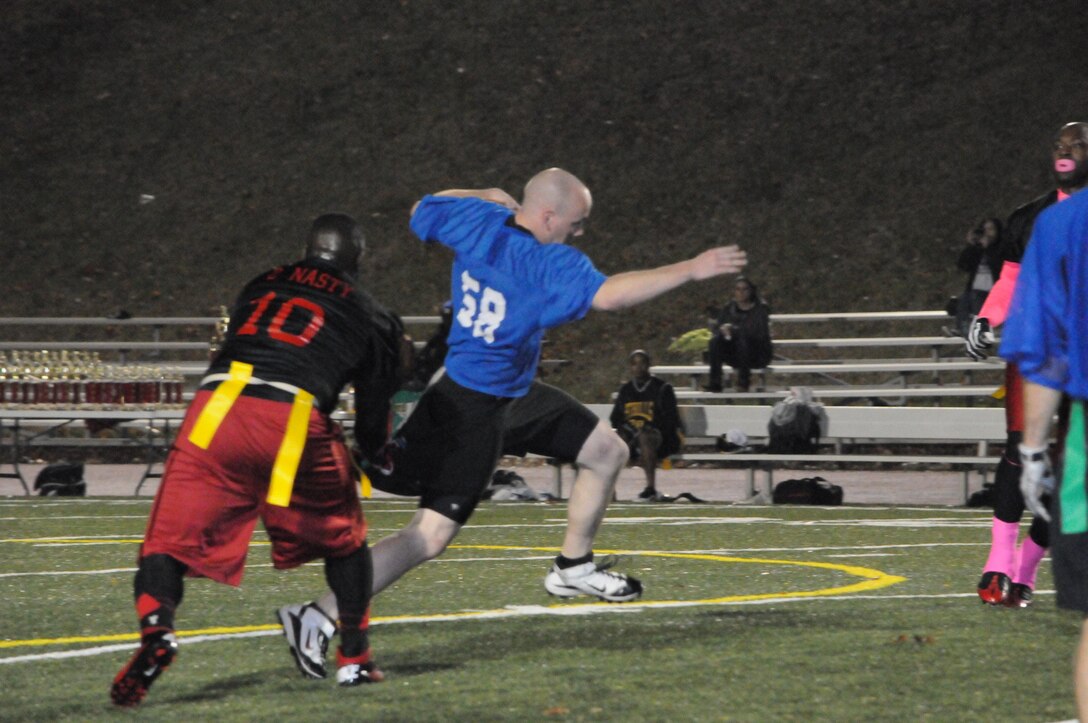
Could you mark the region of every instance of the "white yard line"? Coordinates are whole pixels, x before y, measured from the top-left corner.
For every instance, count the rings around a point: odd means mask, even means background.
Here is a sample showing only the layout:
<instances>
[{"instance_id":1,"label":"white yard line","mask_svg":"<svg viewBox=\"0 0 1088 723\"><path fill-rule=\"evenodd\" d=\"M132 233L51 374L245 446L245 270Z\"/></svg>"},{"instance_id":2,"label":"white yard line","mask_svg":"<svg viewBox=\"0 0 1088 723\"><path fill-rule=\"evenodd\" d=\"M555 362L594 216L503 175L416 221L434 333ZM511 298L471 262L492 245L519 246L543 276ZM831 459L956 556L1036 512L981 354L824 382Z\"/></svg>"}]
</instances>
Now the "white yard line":
<instances>
[{"instance_id":1,"label":"white yard line","mask_svg":"<svg viewBox=\"0 0 1088 723\"><path fill-rule=\"evenodd\" d=\"M467 611L455 613L399 617L389 619L375 618L370 625L377 625L496 620L531 617L604 615L602 614L629 614L656 609L715 606L739 606L810 602L871 600L880 601L968 598L976 597L976 592L966 593L884 595L849 595L806 598L788 597L726 602L680 601L629 603L618 605L601 605L597 604L554 606L524 605L486 611ZM86 657L134 649L137 644L133 642L69 650L0 657L0 665ZM183 637L181 645L256 637L280 636L282 631L275 629ZM1053 590L1035 590L1036 595L1052 595Z\"/></svg>"}]
</instances>

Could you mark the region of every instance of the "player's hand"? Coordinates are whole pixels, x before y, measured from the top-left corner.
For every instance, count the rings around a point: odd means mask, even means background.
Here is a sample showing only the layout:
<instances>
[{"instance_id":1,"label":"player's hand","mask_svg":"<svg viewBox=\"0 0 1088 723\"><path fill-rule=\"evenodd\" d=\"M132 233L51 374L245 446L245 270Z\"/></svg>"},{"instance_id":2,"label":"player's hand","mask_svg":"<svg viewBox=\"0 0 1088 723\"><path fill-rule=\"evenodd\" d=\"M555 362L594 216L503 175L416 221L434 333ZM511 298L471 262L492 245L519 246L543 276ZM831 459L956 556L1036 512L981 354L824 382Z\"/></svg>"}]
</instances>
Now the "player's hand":
<instances>
[{"instance_id":1,"label":"player's hand","mask_svg":"<svg viewBox=\"0 0 1088 723\"><path fill-rule=\"evenodd\" d=\"M1020 489L1026 505L1031 510L1033 514L1049 521L1050 515L1043 498L1050 495L1055 490L1055 480L1047 453L1046 448L1033 448L1020 443L1019 451L1022 468L1020 479Z\"/></svg>"},{"instance_id":2,"label":"player's hand","mask_svg":"<svg viewBox=\"0 0 1088 723\"><path fill-rule=\"evenodd\" d=\"M355 464L363 471L369 474L376 473L386 476L392 475L395 468L395 455L401 448L398 438L387 442L373 453L368 455L357 449L352 450Z\"/></svg>"},{"instance_id":3,"label":"player's hand","mask_svg":"<svg viewBox=\"0 0 1088 723\"><path fill-rule=\"evenodd\" d=\"M370 459L370 466L381 474L387 476L393 473L395 466L395 454L401 450L397 440L391 440L381 447Z\"/></svg>"},{"instance_id":4,"label":"player's hand","mask_svg":"<svg viewBox=\"0 0 1088 723\"><path fill-rule=\"evenodd\" d=\"M692 260L693 267L692 280L701 280L728 273L734 273L740 271L747 263L746 252L735 245L712 248L700 254Z\"/></svg>"},{"instance_id":5,"label":"player's hand","mask_svg":"<svg viewBox=\"0 0 1088 723\"><path fill-rule=\"evenodd\" d=\"M972 321L965 342L967 356L977 361L985 360L989 355L988 350L994 346L995 338L988 319L976 316Z\"/></svg>"},{"instance_id":6,"label":"player's hand","mask_svg":"<svg viewBox=\"0 0 1088 723\"><path fill-rule=\"evenodd\" d=\"M481 191L480 199L501 205L510 210L516 212L520 210L520 203L501 188L492 188Z\"/></svg>"}]
</instances>

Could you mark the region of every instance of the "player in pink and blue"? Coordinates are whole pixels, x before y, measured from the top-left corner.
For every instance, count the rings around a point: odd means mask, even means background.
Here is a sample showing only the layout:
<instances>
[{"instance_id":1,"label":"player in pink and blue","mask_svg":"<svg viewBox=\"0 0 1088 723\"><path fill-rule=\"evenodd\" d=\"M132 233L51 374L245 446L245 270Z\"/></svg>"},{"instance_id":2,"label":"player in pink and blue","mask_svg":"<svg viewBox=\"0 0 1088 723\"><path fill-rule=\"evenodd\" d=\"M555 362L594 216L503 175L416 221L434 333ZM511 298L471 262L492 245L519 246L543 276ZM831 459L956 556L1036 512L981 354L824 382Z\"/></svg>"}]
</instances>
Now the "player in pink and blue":
<instances>
[{"instance_id":1,"label":"player in pink and blue","mask_svg":"<svg viewBox=\"0 0 1088 723\"><path fill-rule=\"evenodd\" d=\"M1001 357L1018 364L1025 381L1025 429L1019 449L1023 472L1020 485L1025 502L1038 518L1051 519L1052 559L1058 606L1082 613L1081 637L1075 660L1074 681L1079 720L1088 720L1088 425L1085 418L1088 411L1088 191L1081 191L1039 216L1023 262L1000 348ZM1064 397L1069 401L1068 424L1058 426L1057 439L1063 448L1057 478L1053 475L1047 450L1051 434L1052 421Z\"/></svg>"}]
</instances>

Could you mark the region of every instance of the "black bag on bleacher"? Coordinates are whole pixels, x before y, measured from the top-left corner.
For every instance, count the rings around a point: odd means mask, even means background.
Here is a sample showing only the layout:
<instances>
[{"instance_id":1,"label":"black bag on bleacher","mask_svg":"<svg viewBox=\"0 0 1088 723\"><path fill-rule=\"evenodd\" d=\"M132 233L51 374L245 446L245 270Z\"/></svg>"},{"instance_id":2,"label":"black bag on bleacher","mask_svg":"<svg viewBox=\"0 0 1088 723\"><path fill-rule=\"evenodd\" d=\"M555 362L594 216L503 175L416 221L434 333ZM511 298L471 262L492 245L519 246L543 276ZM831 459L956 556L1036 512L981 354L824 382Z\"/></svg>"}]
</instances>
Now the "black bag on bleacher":
<instances>
[{"instance_id":1,"label":"black bag on bleacher","mask_svg":"<svg viewBox=\"0 0 1088 723\"><path fill-rule=\"evenodd\" d=\"M800 504L830 506L837 506L842 504L844 495L842 487L828 482L823 477L812 477L808 478L783 480L773 488L772 501L776 504Z\"/></svg>"},{"instance_id":2,"label":"black bag on bleacher","mask_svg":"<svg viewBox=\"0 0 1088 723\"><path fill-rule=\"evenodd\" d=\"M85 466L81 463L58 463L49 465L42 469L35 480L34 487L40 496L86 496L86 483L83 477Z\"/></svg>"}]
</instances>

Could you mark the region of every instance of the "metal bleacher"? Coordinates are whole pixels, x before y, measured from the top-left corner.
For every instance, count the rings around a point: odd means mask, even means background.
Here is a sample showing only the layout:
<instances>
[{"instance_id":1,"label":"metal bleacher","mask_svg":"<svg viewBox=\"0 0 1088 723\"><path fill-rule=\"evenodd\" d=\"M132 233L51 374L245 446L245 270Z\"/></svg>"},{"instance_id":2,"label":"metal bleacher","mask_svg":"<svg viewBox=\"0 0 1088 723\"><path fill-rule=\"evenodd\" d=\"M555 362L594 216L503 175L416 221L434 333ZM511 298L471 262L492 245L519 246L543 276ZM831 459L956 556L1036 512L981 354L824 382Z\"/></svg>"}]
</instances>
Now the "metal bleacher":
<instances>
[{"instance_id":1,"label":"metal bleacher","mask_svg":"<svg viewBox=\"0 0 1088 723\"><path fill-rule=\"evenodd\" d=\"M757 439L765 429L771 405L797 385L810 386L817 400L829 403L828 451L801 457L759 454L724 454L685 450L675 461L689 463L723 462L748 466L753 492L757 491L755 473L762 470L768 490L773 469L789 463L823 462L827 463L941 465L963 470L965 495L972 472L984 476L997 460L987 446L1005 438L999 403L993 398L1003 379L1001 360L975 362L958 353L962 339L932 334L849 335L821 336L809 333L774 340L779 359L752 377L761 380L754 391L711 393L699 388L708 370L705 364L668 364L651 367L651 373L674 380L689 436L711 438L737 428ZM56 402L44 405L0 403L0 446L12 446L16 457L28 444L52 444L49 432L101 414L137 427L137 432L101 444L141 444L158 457L148 456L148 476L166 445L163 440L181 417L184 404L206 368L210 342L221 317L135 317L122 319L91 317L46 317L0 318L0 353L59 353L65 351L101 355L104 361L125 367L150 366L166 369L184 379L186 394L173 405L118 406L105 410L87 405L69 406ZM902 321L935 326L949 320L944 311L772 314L775 327L833 322L838 326L856 323L899 330ZM949 454L939 449L923 453L858 450L857 444L867 441L885 444L956 443L973 446L973 454ZM430 330L439 324L439 316L405 316L405 326ZM881 355L863 359L836 353L843 350ZM605 420L610 404L589 405ZM98 443L92 438L78 443L89 447ZM817 358L794 358L812 352ZM947 399L957 406L942 406Z\"/></svg>"}]
</instances>

